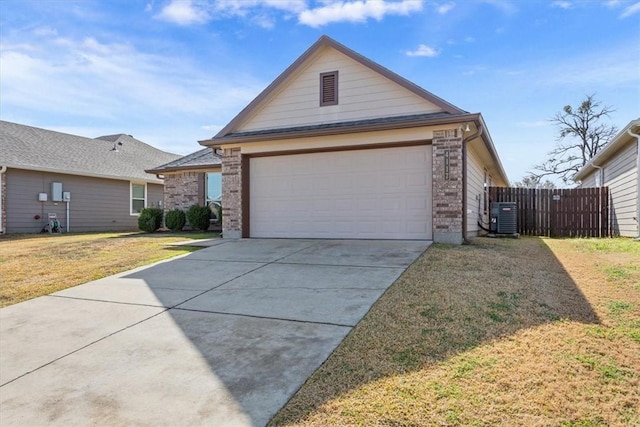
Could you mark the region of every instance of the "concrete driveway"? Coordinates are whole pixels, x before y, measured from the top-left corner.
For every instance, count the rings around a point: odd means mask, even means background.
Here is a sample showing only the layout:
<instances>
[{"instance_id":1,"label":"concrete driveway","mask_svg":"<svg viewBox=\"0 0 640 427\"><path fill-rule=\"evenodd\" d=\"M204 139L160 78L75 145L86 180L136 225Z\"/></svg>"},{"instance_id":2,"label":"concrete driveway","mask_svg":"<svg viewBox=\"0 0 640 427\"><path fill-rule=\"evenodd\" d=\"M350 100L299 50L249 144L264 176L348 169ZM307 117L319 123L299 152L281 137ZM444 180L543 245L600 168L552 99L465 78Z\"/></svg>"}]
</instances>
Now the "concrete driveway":
<instances>
[{"instance_id":1,"label":"concrete driveway","mask_svg":"<svg viewBox=\"0 0 640 427\"><path fill-rule=\"evenodd\" d=\"M105 278L0 310L0 425L179 425L264 426L324 361L396 278L428 247L429 242L246 239L213 241L212 246L182 257Z\"/></svg>"}]
</instances>

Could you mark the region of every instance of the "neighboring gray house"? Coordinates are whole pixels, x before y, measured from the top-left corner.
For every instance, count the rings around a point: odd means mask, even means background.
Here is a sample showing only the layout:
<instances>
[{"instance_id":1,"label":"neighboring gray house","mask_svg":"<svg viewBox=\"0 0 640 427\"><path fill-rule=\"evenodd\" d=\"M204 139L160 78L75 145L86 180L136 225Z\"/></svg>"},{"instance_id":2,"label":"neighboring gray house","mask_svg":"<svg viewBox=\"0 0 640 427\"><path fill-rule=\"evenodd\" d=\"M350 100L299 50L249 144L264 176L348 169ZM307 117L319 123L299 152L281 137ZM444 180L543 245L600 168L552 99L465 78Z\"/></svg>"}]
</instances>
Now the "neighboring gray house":
<instances>
[{"instance_id":1,"label":"neighboring gray house","mask_svg":"<svg viewBox=\"0 0 640 427\"><path fill-rule=\"evenodd\" d=\"M147 206L161 206L163 197L163 182L156 175L147 173L145 169L174 160L180 156L161 151L128 135L120 134L91 139L4 121L0 121L0 232L40 232L48 223L48 214L54 213L66 232L68 223L70 231L117 231L137 229L137 217L140 210Z\"/></svg>"},{"instance_id":2,"label":"neighboring gray house","mask_svg":"<svg viewBox=\"0 0 640 427\"><path fill-rule=\"evenodd\" d=\"M187 210L193 204L208 205L212 202L219 202L221 198L221 158L211 148L206 148L151 169L146 169L147 173L156 174L164 178L164 211L175 209Z\"/></svg>"},{"instance_id":3,"label":"neighboring gray house","mask_svg":"<svg viewBox=\"0 0 640 427\"><path fill-rule=\"evenodd\" d=\"M640 138L640 118L632 121L587 164L574 177L574 181L580 181L580 187L596 187L605 186L609 187L610 197L610 216L613 235L631 237L640 237L639 219L640 213Z\"/></svg>"}]
</instances>

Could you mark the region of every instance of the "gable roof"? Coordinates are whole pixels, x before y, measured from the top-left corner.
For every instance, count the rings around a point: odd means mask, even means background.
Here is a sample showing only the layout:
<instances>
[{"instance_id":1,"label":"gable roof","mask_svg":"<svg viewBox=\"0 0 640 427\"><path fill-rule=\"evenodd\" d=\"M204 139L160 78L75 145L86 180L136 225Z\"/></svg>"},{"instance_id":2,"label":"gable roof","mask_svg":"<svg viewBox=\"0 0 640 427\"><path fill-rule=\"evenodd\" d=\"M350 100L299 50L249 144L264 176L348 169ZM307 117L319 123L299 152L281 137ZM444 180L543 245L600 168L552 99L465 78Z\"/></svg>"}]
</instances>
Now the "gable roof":
<instances>
[{"instance_id":1,"label":"gable roof","mask_svg":"<svg viewBox=\"0 0 640 427\"><path fill-rule=\"evenodd\" d=\"M634 139L628 132L628 130L637 134L640 133L640 118L630 121L625 128L621 131L606 145L585 165L574 175L573 180L578 181L583 179L596 169L595 165L600 166L621 148Z\"/></svg>"},{"instance_id":2,"label":"gable roof","mask_svg":"<svg viewBox=\"0 0 640 427\"><path fill-rule=\"evenodd\" d=\"M205 148L198 151L153 168L145 170L149 173L159 174L184 170L200 169L221 167L222 161L219 155L215 153L214 149L210 148Z\"/></svg>"},{"instance_id":3,"label":"gable roof","mask_svg":"<svg viewBox=\"0 0 640 427\"><path fill-rule=\"evenodd\" d=\"M345 55L355 61L392 81L429 102L439 107L449 115L467 114L467 112L440 98L397 74L352 50L325 35L323 35L292 64L220 131L212 139L219 140L231 135L233 131L249 116L297 70L301 67L321 49L325 47L330 47ZM204 144L209 141L199 141Z\"/></svg>"},{"instance_id":4,"label":"gable roof","mask_svg":"<svg viewBox=\"0 0 640 427\"><path fill-rule=\"evenodd\" d=\"M0 166L7 166L11 168L52 172L114 179L140 181L155 183L162 183L154 174L145 173L145 169L176 159L180 156L159 150L129 135L121 134L97 138L88 138L4 121L0 121Z\"/></svg>"}]
</instances>

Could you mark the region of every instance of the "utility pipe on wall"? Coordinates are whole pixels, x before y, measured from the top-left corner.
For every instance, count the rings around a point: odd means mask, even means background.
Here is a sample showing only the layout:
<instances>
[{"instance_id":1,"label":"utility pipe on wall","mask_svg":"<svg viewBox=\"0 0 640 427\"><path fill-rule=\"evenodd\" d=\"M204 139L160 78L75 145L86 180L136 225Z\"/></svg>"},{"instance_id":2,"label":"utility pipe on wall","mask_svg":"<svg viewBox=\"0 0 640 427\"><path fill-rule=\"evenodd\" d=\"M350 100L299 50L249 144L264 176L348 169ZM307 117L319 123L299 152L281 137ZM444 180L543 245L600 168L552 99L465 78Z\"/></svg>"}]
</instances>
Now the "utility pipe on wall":
<instances>
[{"instance_id":1,"label":"utility pipe on wall","mask_svg":"<svg viewBox=\"0 0 640 427\"><path fill-rule=\"evenodd\" d=\"M70 221L69 216L70 208L69 210L70 201L67 200L66 203L66 232L69 233Z\"/></svg>"},{"instance_id":2,"label":"utility pipe on wall","mask_svg":"<svg viewBox=\"0 0 640 427\"><path fill-rule=\"evenodd\" d=\"M627 129L627 133L631 136L636 138L637 148L637 154L636 158L637 164L636 163L637 185L637 189L638 193L637 199L636 216L637 228L638 232L636 238L640 239L640 135L632 132L632 126Z\"/></svg>"},{"instance_id":3,"label":"utility pipe on wall","mask_svg":"<svg viewBox=\"0 0 640 427\"><path fill-rule=\"evenodd\" d=\"M469 242L467 231L467 210L468 206L467 195L467 143L476 138L481 137L484 132L484 128L480 122L477 126L477 131L473 134L463 139L462 144L462 190L463 194L462 201L462 238L464 244Z\"/></svg>"},{"instance_id":4,"label":"utility pipe on wall","mask_svg":"<svg viewBox=\"0 0 640 427\"><path fill-rule=\"evenodd\" d=\"M0 234L4 233L3 224L3 219L4 217L2 213L3 211L2 199L3 197L2 186L3 174L6 172L7 168L6 166L0 166Z\"/></svg>"}]
</instances>

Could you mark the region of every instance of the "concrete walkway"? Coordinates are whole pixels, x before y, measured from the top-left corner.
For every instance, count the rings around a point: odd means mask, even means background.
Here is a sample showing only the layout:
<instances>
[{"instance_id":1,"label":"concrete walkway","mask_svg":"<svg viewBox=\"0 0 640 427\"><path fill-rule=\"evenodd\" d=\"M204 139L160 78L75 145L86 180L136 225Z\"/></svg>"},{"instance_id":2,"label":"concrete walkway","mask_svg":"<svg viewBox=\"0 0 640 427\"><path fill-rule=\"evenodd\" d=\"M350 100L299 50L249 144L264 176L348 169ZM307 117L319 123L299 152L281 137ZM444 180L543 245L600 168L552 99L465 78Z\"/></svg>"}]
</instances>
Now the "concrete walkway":
<instances>
[{"instance_id":1,"label":"concrete walkway","mask_svg":"<svg viewBox=\"0 0 640 427\"><path fill-rule=\"evenodd\" d=\"M35 425L171 425L264 426L329 355L398 276L427 248L430 242L247 239L209 241L209 247L181 257L105 278L0 310L0 426Z\"/></svg>"}]
</instances>

